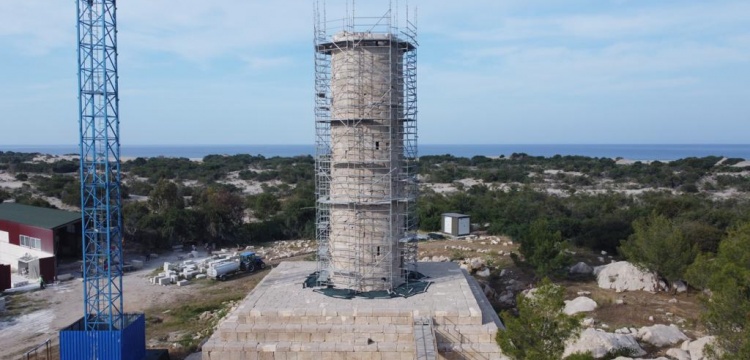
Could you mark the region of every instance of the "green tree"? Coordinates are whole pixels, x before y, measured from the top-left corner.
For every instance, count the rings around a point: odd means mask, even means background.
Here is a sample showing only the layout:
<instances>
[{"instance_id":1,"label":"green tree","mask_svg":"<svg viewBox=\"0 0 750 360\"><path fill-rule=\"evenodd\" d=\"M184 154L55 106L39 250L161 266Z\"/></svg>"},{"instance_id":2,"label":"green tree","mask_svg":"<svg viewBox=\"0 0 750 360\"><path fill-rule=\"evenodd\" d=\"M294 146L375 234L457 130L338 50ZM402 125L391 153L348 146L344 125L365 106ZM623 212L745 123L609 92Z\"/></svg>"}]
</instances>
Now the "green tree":
<instances>
[{"instance_id":1,"label":"green tree","mask_svg":"<svg viewBox=\"0 0 750 360\"><path fill-rule=\"evenodd\" d=\"M156 212L165 212L171 209L180 209L184 207L184 201L176 184L171 181L161 178L150 193L148 202L151 209Z\"/></svg>"},{"instance_id":2,"label":"green tree","mask_svg":"<svg viewBox=\"0 0 750 360\"><path fill-rule=\"evenodd\" d=\"M265 192L255 196L250 204L256 217L261 220L266 220L277 213L281 208L281 204L276 195L269 193Z\"/></svg>"},{"instance_id":3,"label":"green tree","mask_svg":"<svg viewBox=\"0 0 750 360\"><path fill-rule=\"evenodd\" d=\"M193 199L197 206L197 209L202 215L205 220L206 230L209 236L219 241L227 241L234 240L243 222L244 214L244 201L239 195L234 193L228 188L221 186L212 186L193 196Z\"/></svg>"},{"instance_id":4,"label":"green tree","mask_svg":"<svg viewBox=\"0 0 750 360\"><path fill-rule=\"evenodd\" d=\"M518 315L514 316L506 311L501 314L506 327L506 331L498 331L496 339L505 354L515 360L557 360L562 358L566 341L572 337L578 336L581 328L581 315L568 315L562 312L564 305L564 288L552 283L546 278L530 295L519 294L517 298Z\"/></svg>"},{"instance_id":5,"label":"green tree","mask_svg":"<svg viewBox=\"0 0 750 360\"><path fill-rule=\"evenodd\" d=\"M620 245L619 252L632 262L647 269L654 271L670 282L682 279L688 266L693 262L697 252L697 247L686 238L678 226L664 216L653 213L647 218L639 219L633 222L634 233Z\"/></svg>"},{"instance_id":6,"label":"green tree","mask_svg":"<svg viewBox=\"0 0 750 360\"><path fill-rule=\"evenodd\" d=\"M531 223L527 233L522 236L519 250L524 257L527 263L534 267L538 275L548 275L558 270L567 265L569 261L569 257L565 252L566 247L560 231L553 231L550 227L546 219L538 219Z\"/></svg>"},{"instance_id":7,"label":"green tree","mask_svg":"<svg viewBox=\"0 0 750 360\"><path fill-rule=\"evenodd\" d=\"M730 230L727 236L720 244L717 256L713 259L706 255L699 255L694 263L688 270L688 279L694 284L705 284L711 291L711 296L704 302L706 310L701 317L710 333L717 336L718 342L715 350L722 355L714 357L724 360L737 359L750 359L750 223L746 223Z\"/></svg>"}]
</instances>

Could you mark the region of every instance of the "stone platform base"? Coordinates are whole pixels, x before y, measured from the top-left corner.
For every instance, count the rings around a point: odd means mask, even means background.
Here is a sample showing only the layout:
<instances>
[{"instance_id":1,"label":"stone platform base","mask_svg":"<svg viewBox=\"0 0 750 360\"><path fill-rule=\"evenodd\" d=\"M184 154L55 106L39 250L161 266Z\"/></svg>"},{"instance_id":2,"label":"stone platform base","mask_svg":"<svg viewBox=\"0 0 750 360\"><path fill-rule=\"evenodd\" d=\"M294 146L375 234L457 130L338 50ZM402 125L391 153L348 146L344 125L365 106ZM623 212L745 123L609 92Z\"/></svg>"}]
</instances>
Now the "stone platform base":
<instances>
[{"instance_id":1,"label":"stone platform base","mask_svg":"<svg viewBox=\"0 0 750 360\"><path fill-rule=\"evenodd\" d=\"M426 292L406 298L374 299L359 298L349 299L333 298L303 287L306 277L317 269L315 262L284 262L274 269L265 278L219 326L217 330L202 348L203 360L288 359L379 359L387 360L436 359L435 350L439 359L506 359L495 341L495 334L503 325L475 280L455 263L418 263L418 271L428 277L427 281L432 282Z\"/></svg>"}]
</instances>

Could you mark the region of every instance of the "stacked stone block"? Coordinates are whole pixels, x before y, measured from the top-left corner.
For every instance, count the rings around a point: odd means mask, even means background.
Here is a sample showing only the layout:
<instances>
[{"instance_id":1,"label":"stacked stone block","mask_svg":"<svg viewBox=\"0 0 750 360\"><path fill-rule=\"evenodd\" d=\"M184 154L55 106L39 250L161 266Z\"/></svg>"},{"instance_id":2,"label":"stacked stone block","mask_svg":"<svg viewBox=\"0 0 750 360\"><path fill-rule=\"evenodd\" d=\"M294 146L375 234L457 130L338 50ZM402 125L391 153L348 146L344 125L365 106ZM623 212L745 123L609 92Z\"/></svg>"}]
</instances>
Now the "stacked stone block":
<instances>
[{"instance_id":1,"label":"stacked stone block","mask_svg":"<svg viewBox=\"0 0 750 360\"><path fill-rule=\"evenodd\" d=\"M443 271L444 275L432 275L433 282L426 292L406 298L378 299L343 299L330 297L301 286L305 276L315 269L315 264L306 262L287 262L274 269L220 325L215 333L203 347L203 360L290 359L374 359L392 360L416 358L414 320L429 317L433 320L439 359L505 359L495 341L495 334L502 325L491 307L484 307L474 299L479 295L486 303L486 298L470 277L455 264L446 263L422 264L432 273Z\"/></svg>"}]
</instances>

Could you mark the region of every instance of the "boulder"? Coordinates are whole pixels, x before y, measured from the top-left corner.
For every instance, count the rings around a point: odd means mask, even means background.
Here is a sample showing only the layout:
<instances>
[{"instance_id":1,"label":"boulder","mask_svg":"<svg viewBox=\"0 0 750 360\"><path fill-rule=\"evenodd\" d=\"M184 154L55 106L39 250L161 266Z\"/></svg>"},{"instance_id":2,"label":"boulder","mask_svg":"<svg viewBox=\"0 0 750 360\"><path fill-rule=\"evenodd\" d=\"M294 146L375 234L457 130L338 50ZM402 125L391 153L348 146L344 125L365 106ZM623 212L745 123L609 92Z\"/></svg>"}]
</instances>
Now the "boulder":
<instances>
[{"instance_id":1,"label":"boulder","mask_svg":"<svg viewBox=\"0 0 750 360\"><path fill-rule=\"evenodd\" d=\"M608 266L606 265L601 265L593 267L593 275L598 277L599 273L605 268Z\"/></svg>"},{"instance_id":2,"label":"boulder","mask_svg":"<svg viewBox=\"0 0 750 360\"><path fill-rule=\"evenodd\" d=\"M664 347L674 345L683 342L689 338L674 325L669 326L661 324L657 324L652 326L643 327L638 330L637 338L642 341L653 345L657 347Z\"/></svg>"},{"instance_id":3,"label":"boulder","mask_svg":"<svg viewBox=\"0 0 750 360\"><path fill-rule=\"evenodd\" d=\"M580 296L570 301L565 301L566 304L563 310L565 314L571 315L583 312L589 312L593 311L598 307L595 301L589 298L584 296Z\"/></svg>"},{"instance_id":4,"label":"boulder","mask_svg":"<svg viewBox=\"0 0 750 360\"><path fill-rule=\"evenodd\" d=\"M633 350L635 356L641 356L647 354L637 342L634 336L629 334L617 334L596 330L592 328L588 328L581 333L580 337L576 340L567 344L564 352L563 357L576 353L581 353L590 352L596 358L603 358L610 350L621 348L628 348Z\"/></svg>"},{"instance_id":5,"label":"boulder","mask_svg":"<svg viewBox=\"0 0 750 360\"><path fill-rule=\"evenodd\" d=\"M475 270L474 271L482 269L485 265L484 260L480 258L473 258L469 260L471 270Z\"/></svg>"},{"instance_id":6,"label":"boulder","mask_svg":"<svg viewBox=\"0 0 750 360\"><path fill-rule=\"evenodd\" d=\"M477 271L476 274L477 275L481 277L488 277L490 276L490 272L489 268L486 268L480 271Z\"/></svg>"},{"instance_id":7,"label":"boulder","mask_svg":"<svg viewBox=\"0 0 750 360\"><path fill-rule=\"evenodd\" d=\"M677 360L691 360L690 354L686 351L678 348L674 348L667 350L666 355Z\"/></svg>"},{"instance_id":8,"label":"boulder","mask_svg":"<svg viewBox=\"0 0 750 360\"><path fill-rule=\"evenodd\" d=\"M497 300L501 305L510 306L514 306L515 304L515 298L514 293L510 291L506 291L499 296Z\"/></svg>"},{"instance_id":9,"label":"boulder","mask_svg":"<svg viewBox=\"0 0 750 360\"><path fill-rule=\"evenodd\" d=\"M706 345L714 342L715 337L711 336L705 336L707 337L702 337L690 342L687 346L687 350L690 354L692 360L704 360L705 358L704 350Z\"/></svg>"},{"instance_id":10,"label":"boulder","mask_svg":"<svg viewBox=\"0 0 750 360\"><path fill-rule=\"evenodd\" d=\"M590 274L593 272L593 268L585 263L584 262L580 262L570 268L569 272L572 274Z\"/></svg>"},{"instance_id":11,"label":"boulder","mask_svg":"<svg viewBox=\"0 0 750 360\"><path fill-rule=\"evenodd\" d=\"M674 282L672 286L676 291L678 293L682 293L687 291L687 286L683 281L679 281Z\"/></svg>"},{"instance_id":12,"label":"boulder","mask_svg":"<svg viewBox=\"0 0 750 360\"><path fill-rule=\"evenodd\" d=\"M627 291L637 291L639 290L653 292L657 291L658 280L655 274L641 270L629 262L621 261L605 265L598 271L597 278L598 287L606 289L613 289L618 292Z\"/></svg>"}]
</instances>

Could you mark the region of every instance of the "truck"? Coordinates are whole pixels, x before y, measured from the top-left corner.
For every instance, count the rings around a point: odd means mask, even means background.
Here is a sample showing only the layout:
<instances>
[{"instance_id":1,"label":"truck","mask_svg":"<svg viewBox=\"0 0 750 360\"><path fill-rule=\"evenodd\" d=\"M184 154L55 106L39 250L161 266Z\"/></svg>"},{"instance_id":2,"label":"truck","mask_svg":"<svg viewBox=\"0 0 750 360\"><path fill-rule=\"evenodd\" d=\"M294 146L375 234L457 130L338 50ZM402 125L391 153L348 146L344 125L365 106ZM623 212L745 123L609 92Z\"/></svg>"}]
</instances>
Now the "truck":
<instances>
[{"instance_id":1,"label":"truck","mask_svg":"<svg viewBox=\"0 0 750 360\"><path fill-rule=\"evenodd\" d=\"M258 269L264 269L266 266L261 257L254 252L248 251L241 253L236 257L214 264L207 269L207 276L212 279L224 281L229 277L239 273L246 272L248 273L253 272Z\"/></svg>"}]
</instances>

